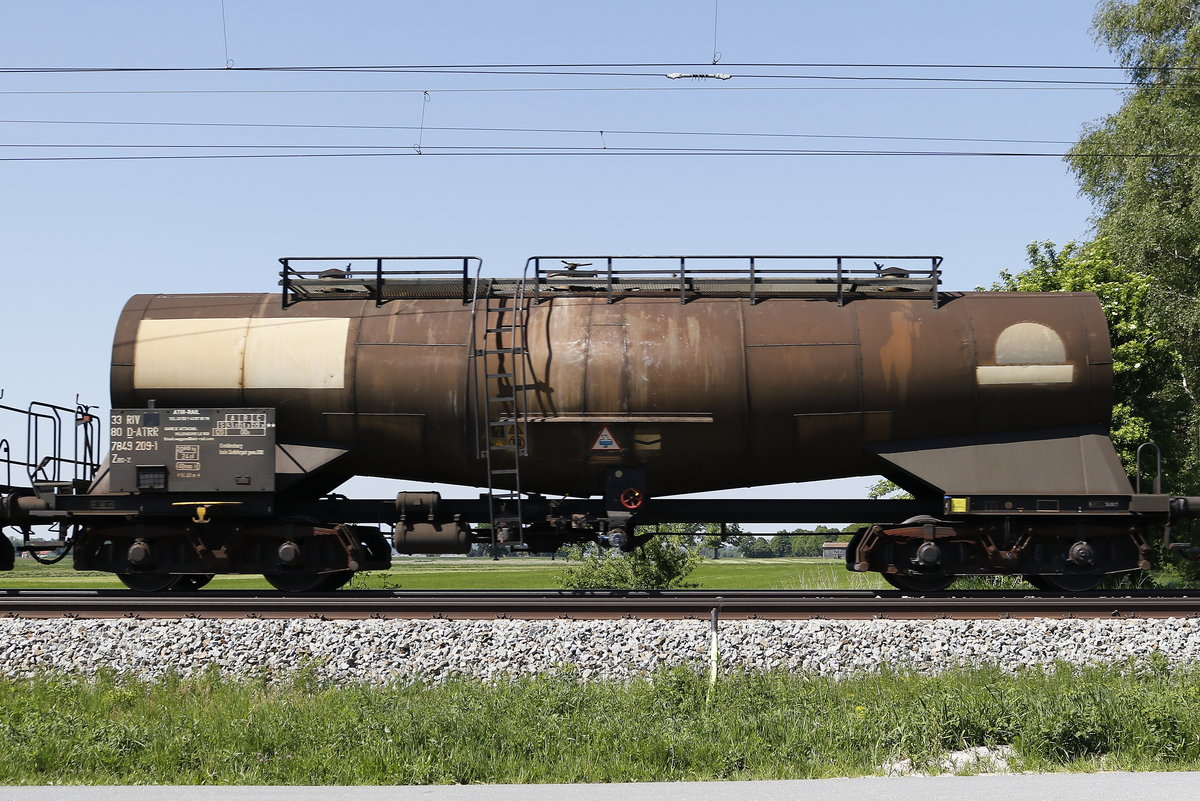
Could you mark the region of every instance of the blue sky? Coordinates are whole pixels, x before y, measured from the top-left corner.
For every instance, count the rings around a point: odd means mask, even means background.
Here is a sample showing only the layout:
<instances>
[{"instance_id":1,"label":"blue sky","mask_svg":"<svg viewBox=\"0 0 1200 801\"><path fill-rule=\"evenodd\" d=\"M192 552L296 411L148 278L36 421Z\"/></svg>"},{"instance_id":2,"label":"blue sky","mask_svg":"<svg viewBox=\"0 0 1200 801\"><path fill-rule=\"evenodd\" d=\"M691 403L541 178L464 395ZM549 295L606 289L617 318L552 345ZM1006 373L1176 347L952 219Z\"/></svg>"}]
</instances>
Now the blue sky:
<instances>
[{"instance_id":1,"label":"blue sky","mask_svg":"<svg viewBox=\"0 0 1200 801\"><path fill-rule=\"evenodd\" d=\"M1061 151L1066 145L790 138L646 136L616 130L1073 141L1085 124L1120 106L1119 89L979 85L754 78L746 63L997 64L1112 65L1090 37L1091 0L785 2L722 0L717 6L715 33L721 64L673 71L729 72L730 81L672 81L660 76L571 76L257 72L0 74L0 158L182 152L30 147L34 145L243 145L352 146L398 154L388 157L111 161L0 161L0 330L10 349L0 381L8 402L81 399L106 407L108 353L115 316L131 293L273 290L280 255L478 254L491 274L515 273L528 255L582 253L879 253L944 255L947 287L964 290L993 281L999 269L1021 269L1027 242L1086 237L1090 211L1058 158L803 156L449 156L441 148L638 146ZM0 67L223 67L414 64L709 63L714 54L714 3L709 0L415 3L230 0L222 2L89 2L5 3L0 31ZM816 68L790 72L846 76L932 76L1120 80L1120 73ZM80 122L383 126L392 128L267 128L84 124ZM444 128L567 129L584 133L447 132Z\"/></svg>"}]
</instances>

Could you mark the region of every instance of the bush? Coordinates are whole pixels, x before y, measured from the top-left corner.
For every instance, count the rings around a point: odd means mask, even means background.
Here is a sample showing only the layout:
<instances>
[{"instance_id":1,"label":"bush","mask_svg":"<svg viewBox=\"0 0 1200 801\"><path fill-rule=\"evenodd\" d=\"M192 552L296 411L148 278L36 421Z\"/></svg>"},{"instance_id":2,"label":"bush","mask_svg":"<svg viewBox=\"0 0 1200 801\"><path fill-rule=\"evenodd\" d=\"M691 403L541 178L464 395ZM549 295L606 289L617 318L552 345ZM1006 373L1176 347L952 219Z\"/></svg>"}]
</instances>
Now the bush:
<instances>
[{"instance_id":1,"label":"bush","mask_svg":"<svg viewBox=\"0 0 1200 801\"><path fill-rule=\"evenodd\" d=\"M633 552L626 553L613 549L601 549L595 546L569 548L566 554L567 565L558 578L560 585L568 589L620 589L653 590L692 588L698 585L684 582L685 578L701 560L697 547L691 542L681 543L670 537L654 537Z\"/></svg>"}]
</instances>

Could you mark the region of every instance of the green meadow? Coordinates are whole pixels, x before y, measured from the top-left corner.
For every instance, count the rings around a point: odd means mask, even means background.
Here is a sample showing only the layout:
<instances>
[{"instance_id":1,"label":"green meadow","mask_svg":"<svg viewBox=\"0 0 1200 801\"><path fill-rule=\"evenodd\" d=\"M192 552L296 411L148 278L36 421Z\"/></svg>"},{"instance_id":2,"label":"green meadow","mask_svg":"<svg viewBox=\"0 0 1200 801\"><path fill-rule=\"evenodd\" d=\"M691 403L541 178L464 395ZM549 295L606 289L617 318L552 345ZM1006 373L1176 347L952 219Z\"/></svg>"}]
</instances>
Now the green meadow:
<instances>
[{"instance_id":1,"label":"green meadow","mask_svg":"<svg viewBox=\"0 0 1200 801\"><path fill-rule=\"evenodd\" d=\"M355 578L349 587L363 589L557 589L556 578L565 562L544 557L508 557L495 561L487 558L425 557L421 558L395 558L391 570L365 573ZM706 559L686 579L701 589L873 589L886 587L877 575L850 573L840 560L780 557L765 559L724 558L717 560ZM124 587L114 576L106 573L74 571L69 558L58 565L43 566L30 559L18 559L15 570L0 574L0 589L119 589ZM216 577L207 588L228 590L271 589L265 580L257 575L234 575Z\"/></svg>"}]
</instances>

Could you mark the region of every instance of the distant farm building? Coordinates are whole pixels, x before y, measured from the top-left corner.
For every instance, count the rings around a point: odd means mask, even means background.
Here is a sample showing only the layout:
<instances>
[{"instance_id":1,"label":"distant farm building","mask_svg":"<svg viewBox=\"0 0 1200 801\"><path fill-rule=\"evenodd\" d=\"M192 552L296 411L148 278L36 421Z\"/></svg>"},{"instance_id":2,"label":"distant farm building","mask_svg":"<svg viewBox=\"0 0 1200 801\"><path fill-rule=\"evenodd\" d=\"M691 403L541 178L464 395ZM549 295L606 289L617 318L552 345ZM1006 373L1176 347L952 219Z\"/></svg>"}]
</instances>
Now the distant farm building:
<instances>
[{"instance_id":1,"label":"distant farm building","mask_svg":"<svg viewBox=\"0 0 1200 801\"><path fill-rule=\"evenodd\" d=\"M847 542L825 542L822 546L821 557L828 559L837 559L841 560L845 559L849 543Z\"/></svg>"}]
</instances>

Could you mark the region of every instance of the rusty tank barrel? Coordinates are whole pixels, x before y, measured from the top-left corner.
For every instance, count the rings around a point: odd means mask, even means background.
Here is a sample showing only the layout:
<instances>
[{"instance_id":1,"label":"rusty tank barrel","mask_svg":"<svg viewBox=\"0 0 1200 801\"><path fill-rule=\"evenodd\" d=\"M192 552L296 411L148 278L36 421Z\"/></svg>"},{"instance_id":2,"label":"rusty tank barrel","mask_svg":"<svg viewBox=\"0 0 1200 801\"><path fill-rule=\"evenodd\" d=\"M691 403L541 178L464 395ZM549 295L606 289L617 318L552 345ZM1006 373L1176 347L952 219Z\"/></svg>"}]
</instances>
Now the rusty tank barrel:
<instances>
[{"instance_id":1,"label":"rusty tank barrel","mask_svg":"<svg viewBox=\"0 0 1200 801\"><path fill-rule=\"evenodd\" d=\"M645 470L645 490L654 496L860 475L896 475L944 492L1018 491L1036 479L1046 491L1130 492L1106 436L1111 406L1111 355L1105 319L1095 296L1081 293L940 293L935 303L897 291L838 303L830 297L674 297L630 292L618 298L576 290L567 278L548 281L525 307L489 314L454 291L430 284L383 304L354 298L282 307L275 294L137 295L127 303L116 327L111 376L113 406L275 407L279 440L345 450L339 469L354 474L476 486L489 485L483 450L505 434L525 451L520 466L522 491L581 496L604 494L606 477L615 466ZM489 428L487 406L504 391L523 403L518 426ZM995 464L1025 459L1021 443L1057 441L1064 466L1028 450L1033 464ZM1101 456L1090 460L1071 455L1090 448ZM522 343L511 340L518 322Z\"/></svg>"}]
</instances>

